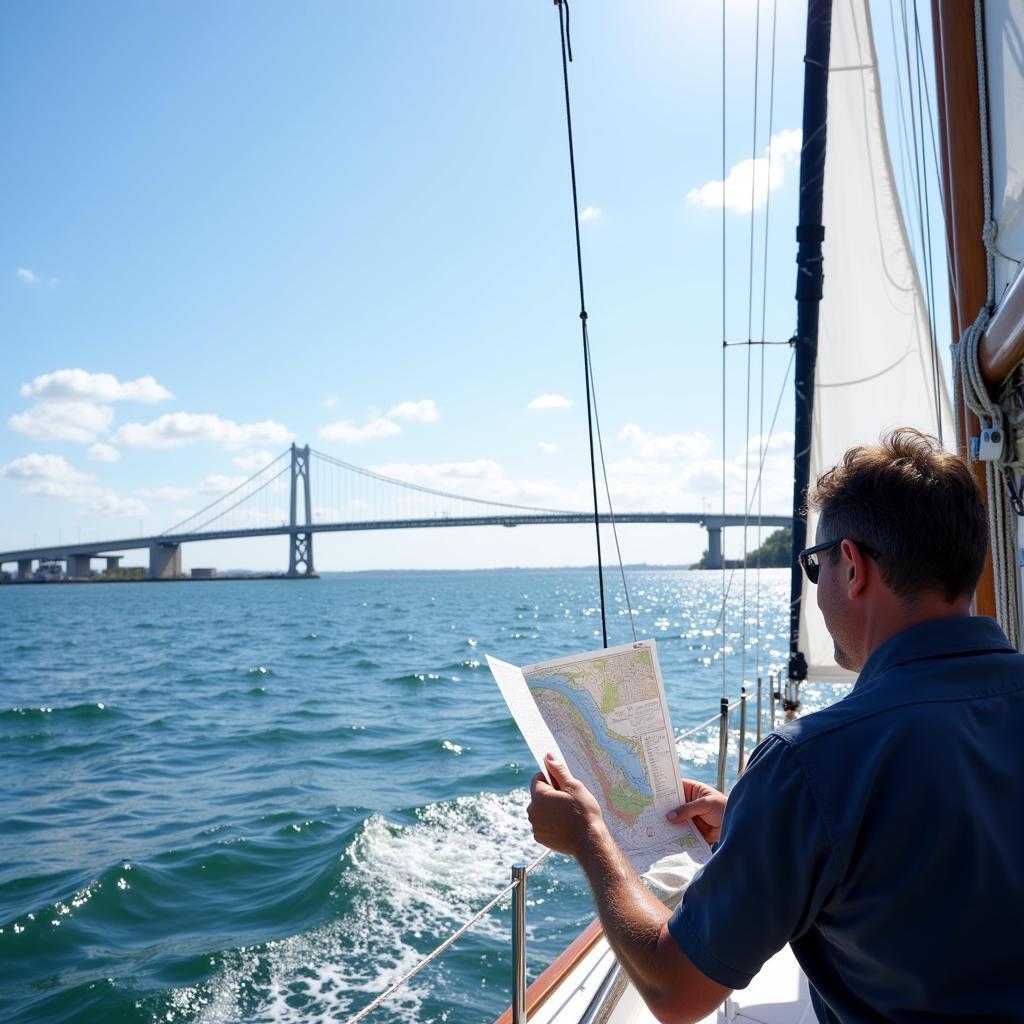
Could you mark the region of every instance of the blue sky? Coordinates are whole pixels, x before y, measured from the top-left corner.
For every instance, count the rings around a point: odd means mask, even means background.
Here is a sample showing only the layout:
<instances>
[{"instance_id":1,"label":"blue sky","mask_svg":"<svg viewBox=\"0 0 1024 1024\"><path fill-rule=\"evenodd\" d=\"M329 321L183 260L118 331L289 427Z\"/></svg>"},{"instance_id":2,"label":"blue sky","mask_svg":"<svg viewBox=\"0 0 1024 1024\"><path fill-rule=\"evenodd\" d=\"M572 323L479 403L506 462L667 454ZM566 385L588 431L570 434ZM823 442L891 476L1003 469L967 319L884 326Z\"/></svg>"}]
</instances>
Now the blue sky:
<instances>
[{"instance_id":1,"label":"blue sky","mask_svg":"<svg viewBox=\"0 0 1024 1024\"><path fill-rule=\"evenodd\" d=\"M296 439L355 464L469 495L541 505L585 507L588 465L573 240L556 8L547 2L451 3L7 4L0 12L0 89L11 99L0 116L9 159L1 166L0 321L6 358L0 393L0 548L163 530ZM705 2L594 3L573 4L571 80L591 342L609 472L618 509L695 511L722 502L721 334L721 7ZM791 132L800 126L804 4L779 0L771 189L758 189L752 334L760 337L764 196L770 210L765 336L784 340L792 332L797 165ZM749 161L767 152L771 3L762 3L758 129L753 139L755 0L728 0L727 165L728 337L748 337ZM582 527L323 536L316 541L318 569L592 563L592 535ZM744 443L757 432L759 377L748 427L744 348L728 352L726 467L729 510L742 505ZM693 561L706 543L699 528L632 527L621 534L627 561ZM286 542L279 540L185 547L185 564L283 569ZM785 512L789 499L790 394L787 388L765 480L765 511ZM765 427L783 383L788 349L765 350Z\"/></svg>"}]
</instances>

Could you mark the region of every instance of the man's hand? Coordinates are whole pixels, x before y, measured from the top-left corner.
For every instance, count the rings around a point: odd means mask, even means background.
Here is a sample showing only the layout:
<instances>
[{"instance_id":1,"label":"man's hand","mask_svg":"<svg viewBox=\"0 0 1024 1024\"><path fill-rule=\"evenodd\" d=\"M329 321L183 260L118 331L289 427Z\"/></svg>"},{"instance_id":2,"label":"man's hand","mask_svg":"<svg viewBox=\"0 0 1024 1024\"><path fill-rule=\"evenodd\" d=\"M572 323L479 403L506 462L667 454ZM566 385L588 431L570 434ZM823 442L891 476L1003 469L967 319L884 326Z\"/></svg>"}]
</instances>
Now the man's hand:
<instances>
[{"instance_id":1,"label":"man's hand","mask_svg":"<svg viewBox=\"0 0 1024 1024\"><path fill-rule=\"evenodd\" d=\"M527 810L536 841L559 852L579 858L580 842L604 823L597 801L582 782L573 777L567 767L548 753L544 759L553 784L548 783L543 773L538 772L531 781L531 801Z\"/></svg>"},{"instance_id":2,"label":"man's hand","mask_svg":"<svg viewBox=\"0 0 1024 1024\"><path fill-rule=\"evenodd\" d=\"M726 796L713 787L700 782L683 778L683 784L686 803L668 814L667 818L670 822L680 824L692 820L708 843L715 843L719 838L727 800Z\"/></svg>"},{"instance_id":3,"label":"man's hand","mask_svg":"<svg viewBox=\"0 0 1024 1024\"><path fill-rule=\"evenodd\" d=\"M606 937L642 997L658 1021L693 1022L705 1018L730 992L702 974L688 959L667 928L669 910L647 890L618 847L604 823L597 801L582 783L571 775L566 766L549 754L544 758L553 786L539 772L531 782L531 802L527 810L536 840L546 846L576 858L590 883ZM725 798L711 787L684 781L684 792L689 802L680 811L687 812L703 799L725 803ZM688 820L702 814L714 818L714 804L702 805L684 817L669 820ZM720 826L721 809L716 816Z\"/></svg>"}]
</instances>

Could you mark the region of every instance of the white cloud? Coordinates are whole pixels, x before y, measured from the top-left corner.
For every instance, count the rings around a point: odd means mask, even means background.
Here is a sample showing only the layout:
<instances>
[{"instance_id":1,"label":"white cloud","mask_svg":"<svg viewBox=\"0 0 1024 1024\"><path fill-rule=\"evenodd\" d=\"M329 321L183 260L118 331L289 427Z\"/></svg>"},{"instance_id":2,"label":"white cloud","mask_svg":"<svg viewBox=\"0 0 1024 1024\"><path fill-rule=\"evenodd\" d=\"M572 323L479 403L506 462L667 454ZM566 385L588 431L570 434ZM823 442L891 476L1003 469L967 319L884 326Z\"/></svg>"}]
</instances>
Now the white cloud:
<instances>
[{"instance_id":1,"label":"white cloud","mask_svg":"<svg viewBox=\"0 0 1024 1024\"><path fill-rule=\"evenodd\" d=\"M80 401L40 402L22 413L12 415L7 422L11 429L34 439L53 441L60 440L89 443L108 430L113 419L113 410L108 406Z\"/></svg>"},{"instance_id":2,"label":"white cloud","mask_svg":"<svg viewBox=\"0 0 1024 1024\"><path fill-rule=\"evenodd\" d=\"M189 487L180 487L165 485L155 488L144 488L137 491L141 496L155 500L180 502L197 496L210 497L217 497L225 494L245 481L246 477L236 477L219 474L213 474L204 478L199 484Z\"/></svg>"},{"instance_id":3,"label":"white cloud","mask_svg":"<svg viewBox=\"0 0 1024 1024\"><path fill-rule=\"evenodd\" d=\"M503 475L502 467L493 460L480 459L471 461L427 464L393 463L371 466L373 472L407 482L435 486L439 489L446 489L441 484L450 485L454 481L497 479Z\"/></svg>"},{"instance_id":4,"label":"white cloud","mask_svg":"<svg viewBox=\"0 0 1024 1024\"><path fill-rule=\"evenodd\" d=\"M329 396L324 399L324 406L328 408L334 408L337 403L337 398L333 396Z\"/></svg>"},{"instance_id":5,"label":"white cloud","mask_svg":"<svg viewBox=\"0 0 1024 1024\"><path fill-rule=\"evenodd\" d=\"M21 489L24 495L49 497L70 501L83 507L85 512L138 517L147 514L146 505L134 499L121 499L112 491L94 484L95 475L81 472L69 464L62 456L31 453L0 468L0 477L22 481L26 485Z\"/></svg>"},{"instance_id":6,"label":"white cloud","mask_svg":"<svg viewBox=\"0 0 1024 1024\"><path fill-rule=\"evenodd\" d=\"M636 424L630 423L625 425L618 435L619 440L624 441L633 446L645 459L691 459L706 455L711 449L711 439L702 433L658 435L644 430Z\"/></svg>"},{"instance_id":7,"label":"white cloud","mask_svg":"<svg viewBox=\"0 0 1024 1024\"><path fill-rule=\"evenodd\" d=\"M114 447L108 444L102 443L93 444L88 450L87 458L93 461L106 462L110 463L119 461L121 457L120 452Z\"/></svg>"},{"instance_id":8,"label":"white cloud","mask_svg":"<svg viewBox=\"0 0 1024 1024\"><path fill-rule=\"evenodd\" d=\"M609 463L607 468L610 475L617 477L641 477L645 478L670 476L673 468L668 464L662 462L642 461L628 458Z\"/></svg>"},{"instance_id":9,"label":"white cloud","mask_svg":"<svg viewBox=\"0 0 1024 1024\"><path fill-rule=\"evenodd\" d=\"M15 272L17 279L23 283L30 286L36 286L44 284L54 287L60 282L57 277L44 278L27 268L22 267L18 267Z\"/></svg>"},{"instance_id":10,"label":"white cloud","mask_svg":"<svg viewBox=\"0 0 1024 1024\"><path fill-rule=\"evenodd\" d=\"M538 446L543 453L548 454L556 454L559 450L559 446L555 443L544 441L539 441Z\"/></svg>"},{"instance_id":11,"label":"white cloud","mask_svg":"<svg viewBox=\"0 0 1024 1024\"><path fill-rule=\"evenodd\" d=\"M62 456L36 453L32 453L0 467L0 477L26 481L82 482L94 479L94 475L81 472L69 464Z\"/></svg>"},{"instance_id":12,"label":"white cloud","mask_svg":"<svg viewBox=\"0 0 1024 1024\"><path fill-rule=\"evenodd\" d=\"M239 468L253 473L263 468L268 465L274 460L275 456L265 450L261 450L234 457L231 462Z\"/></svg>"},{"instance_id":13,"label":"white cloud","mask_svg":"<svg viewBox=\"0 0 1024 1024\"><path fill-rule=\"evenodd\" d=\"M60 370L38 376L29 384L23 384L19 390L21 397L42 400L50 402L67 401L113 402L122 400L142 402L154 402L172 398L171 393L151 376L144 376L132 381L119 381L114 375L107 373L93 373L77 368Z\"/></svg>"},{"instance_id":14,"label":"white cloud","mask_svg":"<svg viewBox=\"0 0 1024 1024\"><path fill-rule=\"evenodd\" d=\"M452 493L474 499L561 509L577 507L582 503L570 490L560 483L529 479L511 479L506 476L503 467L493 460L479 459L468 461L455 461L429 464L393 463L370 466L372 471L398 480ZM424 500L411 492L407 500L410 515L430 514L424 508ZM488 515L486 507L476 509L453 506L451 510L474 514Z\"/></svg>"},{"instance_id":15,"label":"white cloud","mask_svg":"<svg viewBox=\"0 0 1024 1024\"><path fill-rule=\"evenodd\" d=\"M318 432L320 437L326 440L348 443L361 443L368 440L398 435L402 432L400 426L389 419L376 417L360 427L348 420L337 421L321 428Z\"/></svg>"},{"instance_id":16,"label":"white cloud","mask_svg":"<svg viewBox=\"0 0 1024 1024\"><path fill-rule=\"evenodd\" d=\"M709 208L720 208L724 204L727 209L740 213L745 213L765 205L769 192L781 187L790 169L797 164L801 150L802 134L800 129L785 129L772 136L764 156L737 162L729 171L724 181L713 180L688 192L687 199L692 205Z\"/></svg>"},{"instance_id":17,"label":"white cloud","mask_svg":"<svg viewBox=\"0 0 1024 1024\"><path fill-rule=\"evenodd\" d=\"M391 419L397 419L407 421L435 422L439 415L436 407L436 403L432 400L425 399L420 401L405 401L396 405L388 412L387 417Z\"/></svg>"},{"instance_id":18,"label":"white cloud","mask_svg":"<svg viewBox=\"0 0 1024 1024\"><path fill-rule=\"evenodd\" d=\"M602 214L602 210L598 207L592 206L587 206L580 213L580 221L585 222L591 220L595 220L600 218Z\"/></svg>"},{"instance_id":19,"label":"white cloud","mask_svg":"<svg viewBox=\"0 0 1024 1024\"><path fill-rule=\"evenodd\" d=\"M712 511L721 511L724 470L726 508L730 512L743 513L745 495L752 512L756 513L759 506L767 514L785 514L792 504L792 454L794 439L793 433L780 432L766 444L762 477L763 491L758 502L757 481L760 462L759 437L752 437L736 456L723 463L720 459L699 459L684 467L679 477L679 486L695 509L700 508L701 499L707 499Z\"/></svg>"},{"instance_id":20,"label":"white cloud","mask_svg":"<svg viewBox=\"0 0 1024 1024\"><path fill-rule=\"evenodd\" d=\"M121 498L111 491L105 490L87 504L84 511L90 514L104 514L134 518L138 518L148 515L149 510L144 503L136 499L125 499Z\"/></svg>"},{"instance_id":21,"label":"white cloud","mask_svg":"<svg viewBox=\"0 0 1024 1024\"><path fill-rule=\"evenodd\" d=\"M566 409L572 407L573 403L571 399L559 394L555 394L546 393L540 395L529 402L527 408L530 411L542 411L554 409Z\"/></svg>"},{"instance_id":22,"label":"white cloud","mask_svg":"<svg viewBox=\"0 0 1024 1024\"><path fill-rule=\"evenodd\" d=\"M147 424L129 423L122 426L110 440L115 443L131 447L154 448L175 448L191 443L203 441L222 444L231 450L257 444L283 444L292 440L293 436L283 425L272 420L240 424L213 414L198 414L178 412L164 415Z\"/></svg>"}]
</instances>

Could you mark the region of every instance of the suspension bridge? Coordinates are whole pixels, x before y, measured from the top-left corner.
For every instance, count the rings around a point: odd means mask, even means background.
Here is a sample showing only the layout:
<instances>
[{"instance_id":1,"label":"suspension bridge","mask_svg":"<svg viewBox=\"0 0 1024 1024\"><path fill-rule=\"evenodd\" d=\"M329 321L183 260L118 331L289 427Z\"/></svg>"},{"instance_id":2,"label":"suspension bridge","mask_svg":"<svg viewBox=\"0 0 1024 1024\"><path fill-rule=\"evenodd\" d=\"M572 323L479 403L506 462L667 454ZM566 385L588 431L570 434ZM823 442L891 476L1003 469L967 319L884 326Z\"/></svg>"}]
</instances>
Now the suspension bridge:
<instances>
[{"instance_id":1,"label":"suspension bridge","mask_svg":"<svg viewBox=\"0 0 1024 1024\"><path fill-rule=\"evenodd\" d=\"M64 563L67 578L89 578L93 559L105 559L108 571L117 568L124 551L149 549L149 579L173 579L182 576L181 547L186 543L270 536L288 537L288 577L314 577L313 538L318 533L451 527L548 525L593 523L593 512L542 508L475 498L388 477L342 461L312 448L293 445L268 464L211 503L158 535L83 542L0 552L0 565L15 564L18 579L31 579L37 563ZM708 565L713 568L722 568L722 529L752 523L740 514L622 512L614 513L615 523L697 523L708 531ZM760 522L767 526L790 526L791 516L762 516ZM603 524L613 521L608 512L598 516Z\"/></svg>"}]
</instances>

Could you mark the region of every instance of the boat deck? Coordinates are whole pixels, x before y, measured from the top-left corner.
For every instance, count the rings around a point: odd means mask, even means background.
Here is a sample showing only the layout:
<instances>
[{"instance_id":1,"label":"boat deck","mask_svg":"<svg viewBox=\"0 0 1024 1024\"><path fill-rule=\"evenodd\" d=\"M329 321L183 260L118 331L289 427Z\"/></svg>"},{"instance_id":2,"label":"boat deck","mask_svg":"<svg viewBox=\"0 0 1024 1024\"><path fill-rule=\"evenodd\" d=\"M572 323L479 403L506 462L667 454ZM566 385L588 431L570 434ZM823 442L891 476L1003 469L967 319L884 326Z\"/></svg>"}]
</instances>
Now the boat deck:
<instances>
[{"instance_id":1,"label":"boat deck","mask_svg":"<svg viewBox=\"0 0 1024 1024\"><path fill-rule=\"evenodd\" d=\"M773 957L745 990L737 991L717 1010L702 1020L699 1024L724 1024L729 1021L756 1024L813 1024L815 1019L809 996L807 982L787 945ZM615 962L614 955L603 936L578 963L564 983L558 986L529 1016L530 1024L564 1024L581 1020ZM608 1024L658 1024L631 985L627 985L613 1006L593 1019Z\"/></svg>"}]
</instances>

